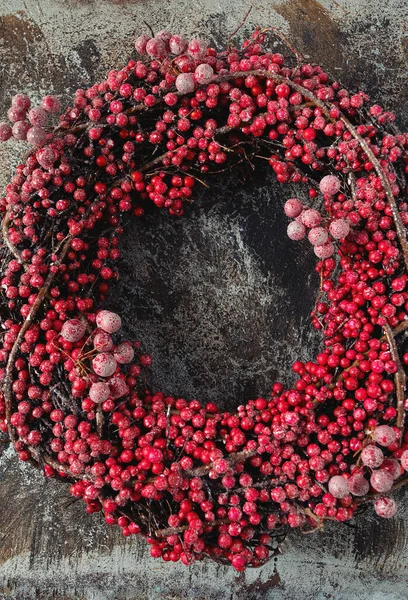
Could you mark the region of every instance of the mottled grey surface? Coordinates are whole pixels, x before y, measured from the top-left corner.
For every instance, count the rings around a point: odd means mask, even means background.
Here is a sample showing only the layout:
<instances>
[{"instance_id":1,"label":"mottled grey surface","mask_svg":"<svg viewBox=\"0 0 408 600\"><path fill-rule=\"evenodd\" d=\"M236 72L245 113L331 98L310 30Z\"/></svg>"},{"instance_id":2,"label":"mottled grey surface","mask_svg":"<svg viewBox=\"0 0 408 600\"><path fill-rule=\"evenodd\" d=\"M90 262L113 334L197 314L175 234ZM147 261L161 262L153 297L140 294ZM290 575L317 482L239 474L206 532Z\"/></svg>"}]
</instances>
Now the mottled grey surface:
<instances>
[{"instance_id":1,"label":"mottled grey surface","mask_svg":"<svg viewBox=\"0 0 408 600\"><path fill-rule=\"evenodd\" d=\"M184 219L174 220L165 214L130 225L124 240L120 283L108 302L122 312L126 331L141 339L154 358L151 376L152 386L193 399L215 400L228 409L259 394L267 394L274 380L290 381L290 364L295 357L310 357L319 344L308 323L317 281L313 271L314 259L302 246L287 242L284 231L286 225L281 206L292 190L277 187L270 174L252 174L248 169L237 182L228 176L211 189L203 189ZM369 510L350 526L328 524L325 532L309 536L291 535L284 545L283 555L260 570L251 570L243 575L207 562L187 568L151 560L142 542L122 539L115 529L106 527L99 516L88 517L60 483L46 481L26 465L18 464L10 448L0 457L0 598L19 600L153 600L158 599L225 600L351 600L405 600L408 591L405 522L408 517L403 491L398 495L402 507L397 518L390 522L376 520ZM188 34L200 31L216 42L237 26L250 4L245 0L98 0L0 0L0 121L13 92L26 91L35 99L52 89L67 103L76 87L89 85L132 53L132 36L145 30L144 19L156 30L166 28ZM301 52L324 66L348 86L356 84L396 111L401 125L407 124L406 100L407 10L406 0L260 1L255 2L245 30L257 24L278 26ZM0 190L4 187L25 149L7 143L0 147Z\"/></svg>"}]
</instances>

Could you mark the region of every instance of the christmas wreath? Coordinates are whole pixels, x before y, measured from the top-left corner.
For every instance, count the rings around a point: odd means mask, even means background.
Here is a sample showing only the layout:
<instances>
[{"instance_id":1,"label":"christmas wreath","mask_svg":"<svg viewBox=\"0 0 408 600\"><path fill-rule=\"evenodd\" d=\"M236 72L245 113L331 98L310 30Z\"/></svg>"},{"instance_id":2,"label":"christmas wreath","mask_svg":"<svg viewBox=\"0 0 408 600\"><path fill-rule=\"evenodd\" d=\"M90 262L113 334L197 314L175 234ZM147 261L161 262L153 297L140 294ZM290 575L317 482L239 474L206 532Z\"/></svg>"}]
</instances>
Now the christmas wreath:
<instances>
[{"instance_id":1,"label":"christmas wreath","mask_svg":"<svg viewBox=\"0 0 408 600\"><path fill-rule=\"evenodd\" d=\"M40 107L30 108L30 99L21 93L13 97L7 123L0 123L0 141L14 137L33 146L0 200L2 215L1 277L0 428L10 439L20 459L69 484L72 496L85 500L87 513L102 512L108 524L119 524L124 535L141 534L147 539L152 556L187 564L207 556L242 570L268 561L290 528L319 531L326 520L349 521L360 507L372 501L378 515L389 518L397 511L395 500L387 494L407 482L408 440L404 422L407 355L403 346L408 323L408 268L406 183L408 136L396 129L394 114L371 102L364 92L347 90L320 67L304 61L278 31L258 30L238 48L229 37L226 49L218 51L197 38L190 41L162 30L155 37L141 36L134 43L139 56L88 89L77 89L73 102L52 128L46 120L61 111L57 97L44 96ZM274 382L270 397L252 399L229 414L215 406L147 389L145 373L152 361L139 342L121 337L121 317L103 307L118 274L115 266L125 222L158 208L180 217L204 179L209 183L221 170L237 168L248 160L258 168L271 167L280 183L299 184L299 198L287 198L283 208L289 220L287 235L298 242L306 237L315 252L320 285L310 323L322 333L322 349L313 360L292 364L298 379L292 389ZM288 57L269 49L277 38L290 51Z\"/></svg>"}]
</instances>

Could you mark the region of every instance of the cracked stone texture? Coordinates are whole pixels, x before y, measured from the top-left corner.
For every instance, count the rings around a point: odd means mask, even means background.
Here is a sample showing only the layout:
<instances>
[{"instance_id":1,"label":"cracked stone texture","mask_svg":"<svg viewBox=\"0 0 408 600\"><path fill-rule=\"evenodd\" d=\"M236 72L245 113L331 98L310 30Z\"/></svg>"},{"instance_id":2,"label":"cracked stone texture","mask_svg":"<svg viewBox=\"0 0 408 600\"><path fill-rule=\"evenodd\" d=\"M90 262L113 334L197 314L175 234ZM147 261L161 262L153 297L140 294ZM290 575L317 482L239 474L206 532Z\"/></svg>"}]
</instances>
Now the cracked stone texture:
<instances>
[{"instance_id":1,"label":"cracked stone texture","mask_svg":"<svg viewBox=\"0 0 408 600\"><path fill-rule=\"evenodd\" d=\"M185 218L177 221L164 214L130 224L122 245L121 278L109 300L110 307L122 312L126 332L142 341L154 358L150 376L152 386L174 394L218 402L227 409L256 396L267 393L275 379L290 383L290 363L297 357L306 359L318 349L319 338L311 331L308 318L317 287L313 256L303 246L287 241L282 203L299 189L280 188L269 173L253 173L248 168L237 181L226 175L209 189L202 188ZM406 568L408 557L405 528L408 512L402 491L398 495L401 507L398 517L389 522L376 519L369 510L349 525L328 525L323 532L309 537L293 533L283 545L283 554L263 568L238 575L232 569L205 562L187 568L151 560L143 542L133 539L123 540L116 529L106 527L99 516L88 517L60 483L45 480L28 466L18 463L9 447L0 456L0 598L16 600L191 600L239 599L313 600L397 600L407 597ZM240 23L250 3L245 0L98 0L0 0L0 120L4 117L11 95L22 90L37 100L45 93L57 93L67 104L75 88L90 85L132 53L134 34L147 31L146 22L156 31L164 28L190 35L198 31L217 44ZM407 9L406 0L324 0L257 0L242 31L249 31L256 25L280 27L299 51L321 64L348 86L357 85L396 111L401 127L407 126ZM7 143L0 146L0 189L4 188L26 148Z\"/></svg>"}]
</instances>

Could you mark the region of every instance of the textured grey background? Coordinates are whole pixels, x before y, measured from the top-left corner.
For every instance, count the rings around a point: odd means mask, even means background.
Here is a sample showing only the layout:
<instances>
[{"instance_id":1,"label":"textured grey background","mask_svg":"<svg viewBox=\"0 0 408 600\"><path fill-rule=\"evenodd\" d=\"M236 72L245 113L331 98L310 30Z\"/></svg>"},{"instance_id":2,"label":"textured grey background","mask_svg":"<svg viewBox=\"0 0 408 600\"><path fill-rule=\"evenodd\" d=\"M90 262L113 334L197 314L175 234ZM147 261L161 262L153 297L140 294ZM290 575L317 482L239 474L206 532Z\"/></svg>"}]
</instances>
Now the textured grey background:
<instances>
[{"instance_id":1,"label":"textured grey background","mask_svg":"<svg viewBox=\"0 0 408 600\"><path fill-rule=\"evenodd\" d=\"M319 345L307 322L316 286L313 257L303 247L285 240L282 204L293 190L277 187L270 174L252 174L248 169L237 182L227 177L209 190L202 190L185 218L176 221L165 214L131 225L123 242L122 277L109 303L122 312L128 332L141 339L154 358L151 379L153 387L190 398L217 401L226 408L268 392L274 380L290 381L290 364L295 357L308 358ZM150 559L143 543L133 539L124 541L115 529L105 527L99 516L87 517L61 484L45 481L27 466L18 464L9 447L0 456L0 597L16 600L154 600L270 599L289 600L390 600L405 599L408 591L405 522L408 516L403 493L399 495L401 510L392 522L375 520L370 511L356 519L353 527L328 525L325 532L311 536L291 535L284 545L283 555L262 568L239 575L232 570L206 562L187 568ZM217 43L238 25L250 4L245 0L0 0L0 121L4 116L12 93L23 90L38 100L43 93L53 91L67 103L76 87L89 85L131 55L133 34L146 31L145 20L157 31L163 28L187 34L199 31ZM322 65L349 86L357 85L397 112L400 125L407 125L407 5L405 0L296 1L256 0L245 29L258 25L279 27L302 53ZM5 186L26 148L8 143L0 146L0 190Z\"/></svg>"}]
</instances>

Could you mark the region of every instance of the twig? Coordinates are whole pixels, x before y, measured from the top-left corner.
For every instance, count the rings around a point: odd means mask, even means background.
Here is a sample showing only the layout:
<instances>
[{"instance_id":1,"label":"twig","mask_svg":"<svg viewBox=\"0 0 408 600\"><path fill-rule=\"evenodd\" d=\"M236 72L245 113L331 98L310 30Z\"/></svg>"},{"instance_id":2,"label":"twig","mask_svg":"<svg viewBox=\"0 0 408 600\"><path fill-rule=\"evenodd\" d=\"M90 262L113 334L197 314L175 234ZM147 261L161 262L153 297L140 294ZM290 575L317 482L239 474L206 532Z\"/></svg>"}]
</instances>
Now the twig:
<instances>
[{"instance_id":1,"label":"twig","mask_svg":"<svg viewBox=\"0 0 408 600\"><path fill-rule=\"evenodd\" d=\"M8 229L10 222L10 207L6 213L3 219L2 226L2 233L3 239L6 245L10 251L15 257L18 262L26 267L26 265L22 259L20 254L18 250L14 244L10 240Z\"/></svg>"},{"instance_id":2,"label":"twig","mask_svg":"<svg viewBox=\"0 0 408 600\"><path fill-rule=\"evenodd\" d=\"M99 437L103 437L102 436L104 421L103 413L102 408L100 404L99 403L96 409L96 427Z\"/></svg>"},{"instance_id":3,"label":"twig","mask_svg":"<svg viewBox=\"0 0 408 600\"><path fill-rule=\"evenodd\" d=\"M393 336L394 338L401 333L408 329L408 319L401 321L392 331Z\"/></svg>"},{"instance_id":4,"label":"twig","mask_svg":"<svg viewBox=\"0 0 408 600\"><path fill-rule=\"evenodd\" d=\"M252 451L244 450L245 451L230 454L229 456L224 459L228 461L230 467L237 463L242 462L253 456L254 456L258 453L256 451ZM187 476L195 477L205 475L209 471L210 471L213 465L211 462L209 465L202 466L195 469L189 470L185 472Z\"/></svg>"},{"instance_id":5,"label":"twig","mask_svg":"<svg viewBox=\"0 0 408 600\"><path fill-rule=\"evenodd\" d=\"M401 364L393 333L388 323L386 323L383 327L387 340L392 358L397 365L398 369L394 376L396 388L397 404L397 426L403 433L404 419L405 414L404 405L406 381L406 376Z\"/></svg>"},{"instance_id":6,"label":"twig","mask_svg":"<svg viewBox=\"0 0 408 600\"><path fill-rule=\"evenodd\" d=\"M244 25L253 7L251 4L249 8L243 18L241 22L232 33L229 34L227 41L227 45L228 49L230 47L230 43L232 39L236 34Z\"/></svg>"},{"instance_id":7,"label":"twig","mask_svg":"<svg viewBox=\"0 0 408 600\"><path fill-rule=\"evenodd\" d=\"M375 499L384 495L384 492L372 492L361 498L355 498L353 499L356 504L363 504L374 501ZM392 493L403 487L408 484L408 476L405 476L394 484L391 489L388 493Z\"/></svg>"},{"instance_id":8,"label":"twig","mask_svg":"<svg viewBox=\"0 0 408 600\"><path fill-rule=\"evenodd\" d=\"M177 535L186 531L189 529L189 525L184 525L186 526L173 527L163 529L155 531L154 534L156 538L163 538L167 537L171 535ZM206 523L206 527L214 527L218 525L231 523L229 519L217 520L212 522Z\"/></svg>"},{"instance_id":9,"label":"twig","mask_svg":"<svg viewBox=\"0 0 408 600\"><path fill-rule=\"evenodd\" d=\"M274 27L269 27L261 31L261 34L271 32L283 42L283 43L288 49L296 58L298 65L298 69L304 59L303 57L290 42L289 42L287 38L281 31Z\"/></svg>"},{"instance_id":10,"label":"twig","mask_svg":"<svg viewBox=\"0 0 408 600\"><path fill-rule=\"evenodd\" d=\"M149 23L145 20L143 20L143 22L149 30L150 33L153 38L155 35L153 30Z\"/></svg>"}]
</instances>

